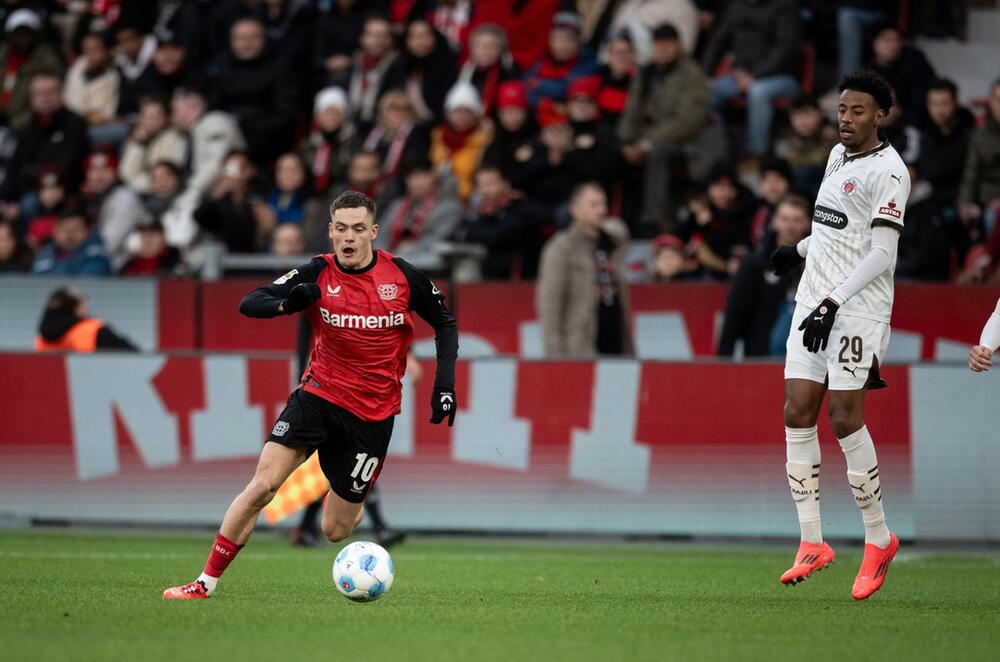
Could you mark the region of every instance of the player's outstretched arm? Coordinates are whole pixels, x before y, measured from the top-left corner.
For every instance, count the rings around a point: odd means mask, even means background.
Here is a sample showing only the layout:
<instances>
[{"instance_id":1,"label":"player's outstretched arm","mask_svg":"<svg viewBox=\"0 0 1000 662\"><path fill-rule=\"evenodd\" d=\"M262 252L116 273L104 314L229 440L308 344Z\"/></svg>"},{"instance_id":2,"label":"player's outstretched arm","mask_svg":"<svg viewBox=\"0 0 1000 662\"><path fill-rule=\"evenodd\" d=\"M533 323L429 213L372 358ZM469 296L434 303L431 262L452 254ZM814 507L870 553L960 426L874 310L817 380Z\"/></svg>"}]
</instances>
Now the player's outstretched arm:
<instances>
[{"instance_id":1,"label":"player's outstretched arm","mask_svg":"<svg viewBox=\"0 0 1000 662\"><path fill-rule=\"evenodd\" d=\"M971 348L969 356L969 368L975 372L982 372L988 370L991 366L992 355L1000 345L1000 300L998 300L996 308L987 321L983 329L978 345Z\"/></svg>"},{"instance_id":2,"label":"player's outstretched arm","mask_svg":"<svg viewBox=\"0 0 1000 662\"><path fill-rule=\"evenodd\" d=\"M239 309L243 315L255 318L272 318L280 315L300 312L319 299L321 294L316 281L326 263L322 257L316 257L309 263L292 270L277 279L273 283L257 288L246 295L241 302Z\"/></svg>"},{"instance_id":3,"label":"player's outstretched arm","mask_svg":"<svg viewBox=\"0 0 1000 662\"><path fill-rule=\"evenodd\" d=\"M410 308L434 328L437 365L432 400L432 413L431 422L437 424L447 419L449 427L454 425L457 405L457 397L455 393L455 364L457 359L458 343L457 324L454 317L445 304L445 298L428 277L400 258L394 258L394 263L400 268L407 280L410 291Z\"/></svg>"}]
</instances>

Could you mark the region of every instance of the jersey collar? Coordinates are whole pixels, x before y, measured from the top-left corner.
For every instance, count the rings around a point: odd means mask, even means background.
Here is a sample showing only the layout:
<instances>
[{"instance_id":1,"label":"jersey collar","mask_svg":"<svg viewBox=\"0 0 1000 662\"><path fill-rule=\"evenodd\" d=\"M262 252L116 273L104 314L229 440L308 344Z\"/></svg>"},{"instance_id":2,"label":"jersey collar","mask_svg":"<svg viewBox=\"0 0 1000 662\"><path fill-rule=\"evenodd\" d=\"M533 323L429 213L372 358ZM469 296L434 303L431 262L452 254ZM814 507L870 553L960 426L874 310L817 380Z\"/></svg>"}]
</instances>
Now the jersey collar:
<instances>
[{"instance_id":1,"label":"jersey collar","mask_svg":"<svg viewBox=\"0 0 1000 662\"><path fill-rule=\"evenodd\" d=\"M848 155L845 148L844 157L844 163L862 158L876 153L890 146L890 144L888 140L883 139L881 143L875 147L866 151L851 155Z\"/></svg>"},{"instance_id":2,"label":"jersey collar","mask_svg":"<svg viewBox=\"0 0 1000 662\"><path fill-rule=\"evenodd\" d=\"M378 257L378 251L373 249L372 256L372 260L366 267L356 270L350 270L346 269L341 265L335 254L333 256L333 261L339 271L347 275L358 275L366 273L375 267Z\"/></svg>"}]
</instances>

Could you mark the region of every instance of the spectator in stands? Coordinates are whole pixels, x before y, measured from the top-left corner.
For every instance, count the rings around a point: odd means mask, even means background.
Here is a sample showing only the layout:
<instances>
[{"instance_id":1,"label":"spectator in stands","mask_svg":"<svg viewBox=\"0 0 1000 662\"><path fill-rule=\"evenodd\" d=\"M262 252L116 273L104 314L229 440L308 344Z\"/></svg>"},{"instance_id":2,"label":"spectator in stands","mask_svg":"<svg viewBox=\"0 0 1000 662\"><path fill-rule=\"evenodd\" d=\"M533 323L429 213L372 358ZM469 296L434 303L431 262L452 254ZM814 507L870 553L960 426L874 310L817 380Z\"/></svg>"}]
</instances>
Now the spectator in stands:
<instances>
[{"instance_id":1,"label":"spectator in stands","mask_svg":"<svg viewBox=\"0 0 1000 662\"><path fill-rule=\"evenodd\" d=\"M30 9L19 9L9 14L5 25L6 41L0 48L0 71L4 72L3 90L0 94L0 109L6 113L11 127L18 130L30 122L33 110L31 102L30 83L37 75L46 74L57 77L64 71L62 61L55 50L41 39L42 22L38 14Z\"/></svg>"},{"instance_id":2,"label":"spectator in stands","mask_svg":"<svg viewBox=\"0 0 1000 662\"><path fill-rule=\"evenodd\" d=\"M227 157L221 174L207 199L202 202L194 212L194 219L203 231L210 233L232 253L249 253L258 252L266 246L274 227L274 218L264 201L256 189L256 169L246 153L234 152Z\"/></svg>"},{"instance_id":3,"label":"spectator in stands","mask_svg":"<svg viewBox=\"0 0 1000 662\"><path fill-rule=\"evenodd\" d=\"M815 198L823 178L827 161L831 150L838 140L836 128L825 118L814 96L807 94L800 94L791 102L789 113L791 131L776 142L775 149L776 156L788 162L792 169L792 186L810 198Z\"/></svg>"},{"instance_id":4,"label":"spectator in stands","mask_svg":"<svg viewBox=\"0 0 1000 662\"><path fill-rule=\"evenodd\" d=\"M743 260L734 276L728 293L724 321L719 341L718 356L733 357L737 341L742 341L744 357L783 356L791 323L795 294L802 271L801 266L782 276L777 276L770 270L769 257L777 246L794 246L809 233L811 222L811 210L808 200L792 193L779 203L771 220L768 240L755 252L750 254Z\"/></svg>"},{"instance_id":5,"label":"spectator in stands","mask_svg":"<svg viewBox=\"0 0 1000 662\"><path fill-rule=\"evenodd\" d=\"M355 137L354 127L350 119L350 113L345 92L339 87L328 87L320 91L315 97L313 109L313 129L305 139L302 148L302 154L306 163L310 165L313 188L324 200L329 199L331 190L341 191L347 182L347 172ZM329 244L324 232L320 251Z\"/></svg>"},{"instance_id":6,"label":"spectator in stands","mask_svg":"<svg viewBox=\"0 0 1000 662\"><path fill-rule=\"evenodd\" d=\"M708 99L705 77L696 64L682 54L677 29L666 23L653 31L651 60L634 79L618 128L618 136L623 144L622 153L625 160L634 166L644 165L643 207L640 218L640 235L655 236L665 229L672 229L676 225L671 211L674 205L671 189L672 168L675 161L690 159L695 162L710 150L692 151L696 141L705 131L708 120Z\"/></svg>"},{"instance_id":7,"label":"spectator in stands","mask_svg":"<svg viewBox=\"0 0 1000 662\"><path fill-rule=\"evenodd\" d=\"M899 280L947 281L950 277L954 244L952 223L948 219L931 183L921 177L919 166L909 165L911 184L910 194L906 204L906 219L899 238L895 278Z\"/></svg>"},{"instance_id":8,"label":"spectator in stands","mask_svg":"<svg viewBox=\"0 0 1000 662\"><path fill-rule=\"evenodd\" d=\"M176 90L172 100L171 112L174 126L187 133L189 141L189 148L187 160L190 164L190 173L187 183L188 187L205 193L215 182L220 172L225 157L233 151L242 149L245 145L245 140L233 116L223 111L207 111L207 105L203 94L194 88L181 88Z\"/></svg>"},{"instance_id":9,"label":"spectator in stands","mask_svg":"<svg viewBox=\"0 0 1000 662\"><path fill-rule=\"evenodd\" d=\"M882 9L883 2L879 0L840 0L837 10L837 30L839 61L839 77L843 77L860 68L862 63L865 33L885 23L886 18Z\"/></svg>"},{"instance_id":10,"label":"spectator in stands","mask_svg":"<svg viewBox=\"0 0 1000 662\"><path fill-rule=\"evenodd\" d=\"M766 234L771 225L770 221L779 202L784 199L791 189L791 170L787 162L780 159L771 158L763 161L760 170L760 198L752 220L751 235L753 246L759 246L764 240Z\"/></svg>"},{"instance_id":11,"label":"spectator in stands","mask_svg":"<svg viewBox=\"0 0 1000 662\"><path fill-rule=\"evenodd\" d=\"M312 66L318 80L324 85L348 87L353 59L352 55L358 47L365 22L366 4L357 0L333 0L325 10L320 6L320 14L314 32L312 50Z\"/></svg>"},{"instance_id":12,"label":"spectator in stands","mask_svg":"<svg viewBox=\"0 0 1000 662\"><path fill-rule=\"evenodd\" d=\"M600 88L596 99L604 122L611 126L616 126L626 105L630 88L637 69L632 42L626 31L616 33L609 39L605 63L599 68Z\"/></svg>"},{"instance_id":13,"label":"spectator in stands","mask_svg":"<svg viewBox=\"0 0 1000 662\"><path fill-rule=\"evenodd\" d=\"M390 197L395 197L401 193L403 185L399 178L404 166L427 155L430 147L430 134L425 125L419 122L412 104L407 94L401 90L389 90L378 102L378 122L365 136L361 146L363 150L377 154L381 163L379 190Z\"/></svg>"},{"instance_id":14,"label":"spectator in stands","mask_svg":"<svg viewBox=\"0 0 1000 662\"><path fill-rule=\"evenodd\" d=\"M774 99L792 98L800 90L796 77L801 61L801 32L798 5L791 0L734 0L728 6L707 47L703 60L704 71L715 72L726 53L732 54L732 70L715 77L710 94L712 108L720 112L734 98L745 95L747 100L746 153L760 158L769 151Z\"/></svg>"},{"instance_id":15,"label":"spectator in stands","mask_svg":"<svg viewBox=\"0 0 1000 662\"><path fill-rule=\"evenodd\" d=\"M534 191L540 174L548 168L547 148L538 140L539 129L534 116L529 110L524 84L519 81L508 81L500 84L497 96L497 129L493 140L484 153L483 162L497 167L506 181L519 193L526 194Z\"/></svg>"},{"instance_id":16,"label":"spectator in stands","mask_svg":"<svg viewBox=\"0 0 1000 662\"><path fill-rule=\"evenodd\" d=\"M141 27L119 20L115 25L117 48L115 63L120 74L119 101L116 116L122 118L130 118L138 113L140 97L143 93L142 77L150 67L157 46L155 37L145 33Z\"/></svg>"},{"instance_id":17,"label":"spectator in stands","mask_svg":"<svg viewBox=\"0 0 1000 662\"><path fill-rule=\"evenodd\" d=\"M623 271L628 241L628 230L620 220L607 218L606 194L598 184L584 183L575 190L570 201L571 226L552 237L543 250L536 293L536 310L541 322L544 351L547 358L589 358L598 355L617 355L630 354L632 350L627 287Z\"/></svg>"},{"instance_id":18,"label":"spectator in stands","mask_svg":"<svg viewBox=\"0 0 1000 662\"><path fill-rule=\"evenodd\" d=\"M439 243L450 238L463 220L464 208L457 198L442 189L433 165L427 158L410 165L404 173L406 193L391 204L379 217L379 234L375 241L376 248L382 248L414 264L419 270L440 271L446 266L442 258L435 250Z\"/></svg>"},{"instance_id":19,"label":"spectator in stands","mask_svg":"<svg viewBox=\"0 0 1000 662\"><path fill-rule=\"evenodd\" d=\"M869 62L869 67L884 77L893 88L895 95L894 106L898 105L907 123L919 128L925 128L929 121L927 109L927 96L929 85L935 78L935 72L922 52L914 46L905 45L899 29L889 24L878 31L872 44L873 59Z\"/></svg>"},{"instance_id":20,"label":"spectator in stands","mask_svg":"<svg viewBox=\"0 0 1000 662\"><path fill-rule=\"evenodd\" d=\"M34 251L14 224L7 222L0 222L0 273L17 272L26 272L31 270L34 257Z\"/></svg>"},{"instance_id":21,"label":"spectator in stands","mask_svg":"<svg viewBox=\"0 0 1000 662\"><path fill-rule=\"evenodd\" d=\"M559 12L553 19L549 35L548 50L544 58L526 72L525 79L529 104L539 112L540 119L550 112L561 112L561 106L565 100L568 85L578 78L596 73L597 66L592 53L581 43L579 18L573 12Z\"/></svg>"},{"instance_id":22,"label":"spectator in stands","mask_svg":"<svg viewBox=\"0 0 1000 662\"><path fill-rule=\"evenodd\" d=\"M113 155L103 152L92 152L85 161L85 179L82 189L82 200L88 218L96 221L95 227L101 237L113 269L118 270L126 258L126 239L137 224L145 220L145 213L139 196L131 189L118 181L118 164Z\"/></svg>"},{"instance_id":23,"label":"spectator in stands","mask_svg":"<svg viewBox=\"0 0 1000 662\"><path fill-rule=\"evenodd\" d=\"M405 47L399 58L399 65L402 71L404 89L419 121L435 124L439 123L443 117L443 108L446 95L455 82L458 74L454 56L449 49L447 40L426 21L418 19L412 22L406 27L405 38Z\"/></svg>"},{"instance_id":24,"label":"spectator in stands","mask_svg":"<svg viewBox=\"0 0 1000 662\"><path fill-rule=\"evenodd\" d=\"M264 27L268 43L271 49L282 54L291 69L289 73L298 77L303 67L307 65L310 55L310 38L312 34L312 26L315 19L315 3L311 0L263 0L262 5L257 14Z\"/></svg>"},{"instance_id":25,"label":"spectator in stands","mask_svg":"<svg viewBox=\"0 0 1000 662\"><path fill-rule=\"evenodd\" d=\"M274 187L266 198L267 211L260 212L274 217L266 224L273 225L292 224L298 226L303 234L309 238L310 245L319 247L317 252L323 252L323 248L329 246L328 229L329 220L324 204L314 196L306 165L298 154L290 152L281 156L275 164L274 173Z\"/></svg>"},{"instance_id":26,"label":"spectator in stands","mask_svg":"<svg viewBox=\"0 0 1000 662\"><path fill-rule=\"evenodd\" d=\"M203 11L196 0L167 0L158 3L155 20L151 23L154 27L153 33L157 41L158 49L153 58L153 63L158 69L157 60L163 47L167 44L193 62L199 62L205 60L204 27ZM164 96L169 96L173 89L157 91Z\"/></svg>"},{"instance_id":27,"label":"spectator in stands","mask_svg":"<svg viewBox=\"0 0 1000 662\"><path fill-rule=\"evenodd\" d=\"M64 90L65 106L85 119L89 126L92 141L96 143L119 143L125 129L116 119L119 93L120 76L113 64L110 37L105 33L92 33L85 36L82 42L82 53L68 70Z\"/></svg>"},{"instance_id":28,"label":"spectator in stands","mask_svg":"<svg viewBox=\"0 0 1000 662\"><path fill-rule=\"evenodd\" d=\"M120 274L124 276L176 276L185 274L185 268L181 258L181 253L175 246L171 246L167 241L163 225L158 221L153 220L139 225L135 234L135 242L136 246L134 252L120 270Z\"/></svg>"},{"instance_id":29,"label":"spectator in stands","mask_svg":"<svg viewBox=\"0 0 1000 662\"><path fill-rule=\"evenodd\" d=\"M479 92L485 115L492 116L497 106L497 97L502 84L520 77L509 51L507 36L501 27L495 24L483 24L472 32L469 42L469 56L459 72L458 80L473 85Z\"/></svg>"},{"instance_id":30,"label":"spectator in stands","mask_svg":"<svg viewBox=\"0 0 1000 662\"><path fill-rule=\"evenodd\" d=\"M90 317L85 297L78 290L63 287L53 291L48 298L35 341L35 351L55 351L91 352L103 350L114 350L137 351L137 347L116 332L102 320Z\"/></svg>"},{"instance_id":31,"label":"spectator in stands","mask_svg":"<svg viewBox=\"0 0 1000 662\"><path fill-rule=\"evenodd\" d=\"M89 151L89 144L86 123L77 115L63 106L62 83L57 74L40 73L33 78L30 85L32 114L29 122L16 132L17 146L11 161L8 175L4 183L3 199L9 202L19 202L21 215L25 218L33 217L38 199L30 194L36 188L39 171L44 166L54 167L61 173L66 190L77 191L81 180L83 162Z\"/></svg>"},{"instance_id":32,"label":"spectator in stands","mask_svg":"<svg viewBox=\"0 0 1000 662\"><path fill-rule=\"evenodd\" d=\"M153 164L162 161L168 161L182 167L188 149L186 136L169 124L170 116L166 100L158 97L145 97L140 101L139 113L135 126L123 147L119 173L123 181L137 193L147 193L150 188L150 177Z\"/></svg>"},{"instance_id":33,"label":"spectator in stands","mask_svg":"<svg viewBox=\"0 0 1000 662\"><path fill-rule=\"evenodd\" d=\"M450 90L445 102L446 120L432 131L431 138L430 158L436 167L444 169L455 179L459 196L464 203L471 195L475 170L479 165L483 152L492 139L492 123L482 121L482 107L477 91L470 84L458 83Z\"/></svg>"},{"instance_id":34,"label":"spectator in stands","mask_svg":"<svg viewBox=\"0 0 1000 662\"><path fill-rule=\"evenodd\" d=\"M657 283L683 282L698 267L687 256L684 241L672 234L664 234L657 237L653 242L653 253L650 265L650 281Z\"/></svg>"},{"instance_id":35,"label":"spectator in stands","mask_svg":"<svg viewBox=\"0 0 1000 662\"><path fill-rule=\"evenodd\" d=\"M1000 263L1000 78L992 83L989 101L989 110L983 126L976 128L971 139L959 194L959 212L963 223L970 228L974 237L986 236L991 242L991 250L983 255L984 261L977 266L972 264L961 277L963 281L973 282L979 280Z\"/></svg>"},{"instance_id":36,"label":"spectator in stands","mask_svg":"<svg viewBox=\"0 0 1000 662\"><path fill-rule=\"evenodd\" d=\"M274 255L281 257L291 257L304 255L306 251L306 247L301 225L285 222L287 223L280 223L276 226L272 236L271 251Z\"/></svg>"},{"instance_id":37,"label":"spectator in stands","mask_svg":"<svg viewBox=\"0 0 1000 662\"><path fill-rule=\"evenodd\" d=\"M142 204L147 216L160 222L163 227L168 244L183 251L192 245L198 233L198 228L194 216L200 194L197 190L183 187L182 174L178 166L169 161L161 161L154 164L151 170L150 191L142 196Z\"/></svg>"},{"instance_id":38,"label":"spectator in stands","mask_svg":"<svg viewBox=\"0 0 1000 662\"><path fill-rule=\"evenodd\" d=\"M100 236L90 228L82 211L74 209L63 214L56 225L52 240L38 251L32 270L34 273L70 276L80 276L87 275L100 276L110 274L110 264L105 254Z\"/></svg>"},{"instance_id":39,"label":"spectator in stands","mask_svg":"<svg viewBox=\"0 0 1000 662\"><path fill-rule=\"evenodd\" d=\"M363 131L367 131L375 121L378 100L386 90L403 86L402 73L397 61L397 53L393 46L391 26L386 19L379 17L369 17L365 21L360 40L360 49L354 53L348 77L333 77L327 82L331 85L340 85L346 88L349 94L349 104L354 113L354 121Z\"/></svg>"},{"instance_id":40,"label":"spectator in stands","mask_svg":"<svg viewBox=\"0 0 1000 662\"><path fill-rule=\"evenodd\" d=\"M588 181L595 181L607 187L611 178L611 165L616 145L611 128L602 122L597 101L601 83L600 78L595 75L576 79L568 86L566 103L568 126L571 132L571 143L569 149L559 158L550 153L550 165L559 169L568 176L572 184L566 194L577 184Z\"/></svg>"},{"instance_id":41,"label":"spectator in stands","mask_svg":"<svg viewBox=\"0 0 1000 662\"><path fill-rule=\"evenodd\" d=\"M60 217L67 210L67 193L65 185L58 168L54 166L43 166L39 172L37 189L31 194L37 201L37 206L31 206L34 210L34 214L26 219L28 230L28 239L35 247L50 241Z\"/></svg>"},{"instance_id":42,"label":"spectator in stands","mask_svg":"<svg viewBox=\"0 0 1000 662\"><path fill-rule=\"evenodd\" d=\"M651 55L652 32L660 25L669 24L676 28L683 53L692 55L698 38L699 26L697 7L691 0L625 0L620 3L607 3L616 6L614 16L609 25L609 31L613 33L626 30L633 42L638 62L642 64L648 63Z\"/></svg>"},{"instance_id":43,"label":"spectator in stands","mask_svg":"<svg viewBox=\"0 0 1000 662\"><path fill-rule=\"evenodd\" d=\"M178 87L198 82L199 74L194 71L191 63L199 61L192 57L190 47L178 33L166 30L156 32L157 47L152 58L152 66L147 67L135 84L134 89L140 101L147 96L155 96L170 99Z\"/></svg>"},{"instance_id":44,"label":"spectator in stands","mask_svg":"<svg viewBox=\"0 0 1000 662\"><path fill-rule=\"evenodd\" d=\"M547 49L548 30L560 8L561 0L534 0L531 2L507 3L508 12L501 20L495 21L503 26L507 34L512 57L516 66L523 72L543 58Z\"/></svg>"},{"instance_id":45,"label":"spectator in stands","mask_svg":"<svg viewBox=\"0 0 1000 662\"><path fill-rule=\"evenodd\" d=\"M422 13L435 29L442 33L447 40L451 50L464 56L472 29L478 25L497 20L506 15L501 3L478 0L432 0L423 3L418 2L411 15L411 21Z\"/></svg>"},{"instance_id":46,"label":"spectator in stands","mask_svg":"<svg viewBox=\"0 0 1000 662\"><path fill-rule=\"evenodd\" d=\"M460 240L485 246L487 253L480 265L482 277L488 280L507 280L532 279L537 275L539 258L545 237L552 232L547 212L544 207L526 200L513 190L500 169L493 165L484 165L475 174L476 188L472 209L467 220L458 234Z\"/></svg>"},{"instance_id":47,"label":"spectator in stands","mask_svg":"<svg viewBox=\"0 0 1000 662\"><path fill-rule=\"evenodd\" d=\"M931 122L921 135L917 162L921 175L933 188L933 194L941 205L954 208L957 199L970 138L975 127L975 119L971 112L958 104L957 89L954 83L945 79L938 79L930 84L927 96L927 107Z\"/></svg>"},{"instance_id":48,"label":"spectator in stands","mask_svg":"<svg viewBox=\"0 0 1000 662\"><path fill-rule=\"evenodd\" d=\"M210 106L224 109L235 117L246 140L248 153L255 164L269 167L280 154L291 148L296 114L297 93L296 76L289 72L286 61L279 54L268 49L263 24L254 18L243 18L232 25L229 51L220 55L209 67L206 74L210 92Z\"/></svg>"},{"instance_id":49,"label":"spectator in stands","mask_svg":"<svg viewBox=\"0 0 1000 662\"><path fill-rule=\"evenodd\" d=\"M348 179L346 189L361 192L374 200L379 210L384 210L397 195L393 186L386 186L380 167L380 160L377 153L365 151L360 151L352 154L348 169Z\"/></svg>"},{"instance_id":50,"label":"spectator in stands","mask_svg":"<svg viewBox=\"0 0 1000 662\"><path fill-rule=\"evenodd\" d=\"M706 196L693 199L689 204L687 218L680 224L677 234L690 244L699 264L708 276L718 278L727 278L735 273L743 256L748 252L751 245L751 225L755 199L751 192L738 182L735 171L727 163L719 163L713 169L708 180Z\"/></svg>"}]
</instances>

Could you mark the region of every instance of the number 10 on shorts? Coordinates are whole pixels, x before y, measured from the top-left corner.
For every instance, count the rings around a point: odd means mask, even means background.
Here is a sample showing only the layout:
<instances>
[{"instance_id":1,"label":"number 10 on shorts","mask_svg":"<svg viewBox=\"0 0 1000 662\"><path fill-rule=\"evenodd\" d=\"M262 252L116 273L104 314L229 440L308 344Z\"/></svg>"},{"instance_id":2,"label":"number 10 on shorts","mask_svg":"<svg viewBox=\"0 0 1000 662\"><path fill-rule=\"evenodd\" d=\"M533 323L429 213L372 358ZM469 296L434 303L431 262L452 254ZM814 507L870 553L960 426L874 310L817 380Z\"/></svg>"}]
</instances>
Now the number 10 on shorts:
<instances>
[{"instance_id":1,"label":"number 10 on shorts","mask_svg":"<svg viewBox=\"0 0 1000 662\"><path fill-rule=\"evenodd\" d=\"M369 457L367 453L358 453L356 456L356 463L351 473L351 478L356 479L360 477L361 482L366 483L370 481L374 474L379 461L379 457Z\"/></svg>"}]
</instances>

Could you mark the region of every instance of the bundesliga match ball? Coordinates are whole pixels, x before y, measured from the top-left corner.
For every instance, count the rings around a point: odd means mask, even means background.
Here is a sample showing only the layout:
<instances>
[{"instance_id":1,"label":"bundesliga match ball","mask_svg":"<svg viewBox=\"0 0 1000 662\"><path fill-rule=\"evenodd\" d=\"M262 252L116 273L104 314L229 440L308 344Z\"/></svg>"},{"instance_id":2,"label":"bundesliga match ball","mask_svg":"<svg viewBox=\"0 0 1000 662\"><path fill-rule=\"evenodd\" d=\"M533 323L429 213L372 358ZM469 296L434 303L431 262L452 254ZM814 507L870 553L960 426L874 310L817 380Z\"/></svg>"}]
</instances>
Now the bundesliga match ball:
<instances>
[{"instance_id":1,"label":"bundesliga match ball","mask_svg":"<svg viewBox=\"0 0 1000 662\"><path fill-rule=\"evenodd\" d=\"M391 588L394 578L394 565L389 553L382 547L372 542L360 541L349 544L340 551L334 561L332 574L334 583L341 594L352 601L361 602L373 601L379 599Z\"/></svg>"}]
</instances>

